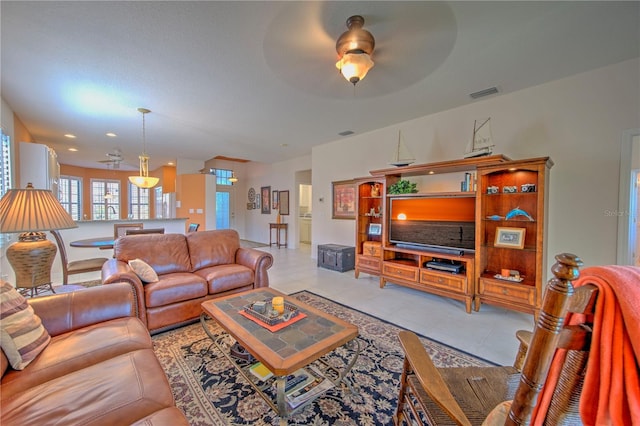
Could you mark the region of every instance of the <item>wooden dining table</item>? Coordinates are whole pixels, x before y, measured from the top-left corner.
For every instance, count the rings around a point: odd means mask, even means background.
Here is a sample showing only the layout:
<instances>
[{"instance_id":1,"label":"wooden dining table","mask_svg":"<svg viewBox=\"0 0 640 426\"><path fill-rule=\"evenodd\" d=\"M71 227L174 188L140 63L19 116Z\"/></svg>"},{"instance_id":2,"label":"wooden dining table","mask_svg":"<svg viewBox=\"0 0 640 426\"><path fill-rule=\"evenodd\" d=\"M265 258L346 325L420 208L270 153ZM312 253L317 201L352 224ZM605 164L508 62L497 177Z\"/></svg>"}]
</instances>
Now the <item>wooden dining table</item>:
<instances>
[{"instance_id":1,"label":"wooden dining table","mask_svg":"<svg viewBox=\"0 0 640 426\"><path fill-rule=\"evenodd\" d=\"M84 239L70 242L70 247L87 248L97 248L102 250L113 249L115 241L114 237L98 237L94 238Z\"/></svg>"}]
</instances>

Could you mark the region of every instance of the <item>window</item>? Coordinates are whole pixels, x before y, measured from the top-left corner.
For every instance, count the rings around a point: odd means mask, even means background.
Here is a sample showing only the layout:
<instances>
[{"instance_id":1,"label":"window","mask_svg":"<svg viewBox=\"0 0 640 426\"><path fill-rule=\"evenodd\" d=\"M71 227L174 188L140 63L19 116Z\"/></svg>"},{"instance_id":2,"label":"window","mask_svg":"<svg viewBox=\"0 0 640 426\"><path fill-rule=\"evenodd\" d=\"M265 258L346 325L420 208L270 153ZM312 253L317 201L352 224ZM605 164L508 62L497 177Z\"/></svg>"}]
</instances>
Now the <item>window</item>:
<instances>
[{"instance_id":1,"label":"window","mask_svg":"<svg viewBox=\"0 0 640 426\"><path fill-rule=\"evenodd\" d=\"M228 179L232 177L233 172L232 170L222 169L210 169L210 170L216 177L216 184L219 185L232 185L232 184Z\"/></svg>"},{"instance_id":2,"label":"window","mask_svg":"<svg viewBox=\"0 0 640 426\"><path fill-rule=\"evenodd\" d=\"M11 164L11 148L10 137L4 133L4 131L0 128L1 143L0 174L0 198L12 187L11 173L12 175Z\"/></svg>"},{"instance_id":3,"label":"window","mask_svg":"<svg viewBox=\"0 0 640 426\"><path fill-rule=\"evenodd\" d=\"M150 204L149 196L150 192L149 189L143 189L136 186L129 182L129 219L150 219L150 213L149 208Z\"/></svg>"},{"instance_id":4,"label":"window","mask_svg":"<svg viewBox=\"0 0 640 426\"><path fill-rule=\"evenodd\" d=\"M82 183L81 178L70 176L61 176L59 182L58 189L59 187L59 194L58 198L61 204L71 216L73 220L77 221L80 220L82 207L81 194Z\"/></svg>"},{"instance_id":5,"label":"window","mask_svg":"<svg viewBox=\"0 0 640 426\"><path fill-rule=\"evenodd\" d=\"M113 220L120 219L120 182L116 180L103 180L91 179L91 212L93 220Z\"/></svg>"}]
</instances>

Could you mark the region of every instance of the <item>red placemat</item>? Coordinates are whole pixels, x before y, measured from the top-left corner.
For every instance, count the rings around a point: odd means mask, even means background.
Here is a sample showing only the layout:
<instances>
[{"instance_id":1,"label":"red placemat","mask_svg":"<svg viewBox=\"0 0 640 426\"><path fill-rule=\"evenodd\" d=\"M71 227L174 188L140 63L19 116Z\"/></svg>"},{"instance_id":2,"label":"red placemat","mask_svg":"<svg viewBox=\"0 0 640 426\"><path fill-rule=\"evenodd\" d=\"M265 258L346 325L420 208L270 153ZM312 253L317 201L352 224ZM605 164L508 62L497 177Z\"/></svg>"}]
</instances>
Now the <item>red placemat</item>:
<instances>
[{"instance_id":1,"label":"red placemat","mask_svg":"<svg viewBox=\"0 0 640 426\"><path fill-rule=\"evenodd\" d=\"M243 310L238 312L238 313L251 320L272 332L278 331L306 317L306 313L300 312L294 317L285 322L280 323L272 326L268 324L249 314Z\"/></svg>"}]
</instances>

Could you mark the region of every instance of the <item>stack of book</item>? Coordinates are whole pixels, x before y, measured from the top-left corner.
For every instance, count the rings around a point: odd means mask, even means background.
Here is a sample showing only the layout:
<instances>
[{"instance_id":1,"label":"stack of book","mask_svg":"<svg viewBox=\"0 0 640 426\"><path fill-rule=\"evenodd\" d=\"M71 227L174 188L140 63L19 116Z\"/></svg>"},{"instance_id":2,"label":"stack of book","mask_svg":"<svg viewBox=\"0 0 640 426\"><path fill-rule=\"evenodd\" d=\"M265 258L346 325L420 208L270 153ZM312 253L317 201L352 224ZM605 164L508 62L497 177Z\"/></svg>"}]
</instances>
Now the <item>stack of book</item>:
<instances>
[{"instance_id":1,"label":"stack of book","mask_svg":"<svg viewBox=\"0 0 640 426\"><path fill-rule=\"evenodd\" d=\"M285 399L290 409L294 409L305 403L314 399L334 386L333 382L325 378L321 372L313 366L300 369L287 376L285 386ZM260 362L252 365L249 369L250 373L263 382L266 381L274 376L270 370ZM273 385L275 391L275 381Z\"/></svg>"}]
</instances>

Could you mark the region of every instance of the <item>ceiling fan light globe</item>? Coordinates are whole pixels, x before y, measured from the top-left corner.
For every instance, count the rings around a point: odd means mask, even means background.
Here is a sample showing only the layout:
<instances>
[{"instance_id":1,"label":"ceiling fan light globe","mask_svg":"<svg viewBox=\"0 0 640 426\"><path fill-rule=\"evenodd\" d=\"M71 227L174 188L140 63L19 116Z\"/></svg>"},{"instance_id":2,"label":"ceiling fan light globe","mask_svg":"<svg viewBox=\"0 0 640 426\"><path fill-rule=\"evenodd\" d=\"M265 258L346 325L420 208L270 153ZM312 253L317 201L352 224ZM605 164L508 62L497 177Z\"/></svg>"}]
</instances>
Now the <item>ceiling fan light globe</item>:
<instances>
[{"instance_id":1,"label":"ceiling fan light globe","mask_svg":"<svg viewBox=\"0 0 640 426\"><path fill-rule=\"evenodd\" d=\"M346 53L336 64L336 66L340 71L346 80L350 82L354 85L365 77L370 69L375 65L368 54L363 52L361 53Z\"/></svg>"}]
</instances>

